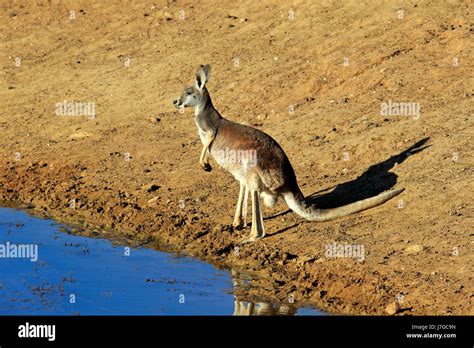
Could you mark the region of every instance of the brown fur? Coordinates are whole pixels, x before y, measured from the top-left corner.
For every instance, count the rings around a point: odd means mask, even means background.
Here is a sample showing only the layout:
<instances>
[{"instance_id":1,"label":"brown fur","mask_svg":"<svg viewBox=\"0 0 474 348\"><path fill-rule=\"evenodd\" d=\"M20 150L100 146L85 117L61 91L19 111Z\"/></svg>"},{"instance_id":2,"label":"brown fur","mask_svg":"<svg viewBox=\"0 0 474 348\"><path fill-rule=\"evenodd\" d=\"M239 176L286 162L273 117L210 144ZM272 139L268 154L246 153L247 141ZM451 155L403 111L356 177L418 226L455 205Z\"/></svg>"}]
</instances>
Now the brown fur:
<instances>
[{"instance_id":1,"label":"brown fur","mask_svg":"<svg viewBox=\"0 0 474 348\"><path fill-rule=\"evenodd\" d=\"M251 150L255 149L257 152L257 165L256 170L262 181L267 189L277 194L287 191L292 191L298 187L295 174L290 162L280 145L272 137L260 130L222 118L219 122L217 132L211 147L211 153L216 150L222 150L226 148L236 150Z\"/></svg>"}]
</instances>

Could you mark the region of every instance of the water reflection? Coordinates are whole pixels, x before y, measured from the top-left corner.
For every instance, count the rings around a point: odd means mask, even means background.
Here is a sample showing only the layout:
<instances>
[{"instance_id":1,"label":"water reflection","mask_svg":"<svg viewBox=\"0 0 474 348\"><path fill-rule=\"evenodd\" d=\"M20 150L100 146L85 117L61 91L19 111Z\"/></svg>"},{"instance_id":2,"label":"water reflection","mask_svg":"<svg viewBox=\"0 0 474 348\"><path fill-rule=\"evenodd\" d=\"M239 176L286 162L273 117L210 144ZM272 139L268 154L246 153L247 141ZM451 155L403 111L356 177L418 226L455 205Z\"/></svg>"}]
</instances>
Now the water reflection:
<instances>
[{"instance_id":1,"label":"water reflection","mask_svg":"<svg viewBox=\"0 0 474 348\"><path fill-rule=\"evenodd\" d=\"M288 305L274 305L266 303L259 302L255 303L240 301L236 299L234 302L234 311L233 315L238 316L291 316L296 315L297 309Z\"/></svg>"},{"instance_id":2,"label":"water reflection","mask_svg":"<svg viewBox=\"0 0 474 348\"><path fill-rule=\"evenodd\" d=\"M292 316L297 314L297 307L287 304L274 304L263 302L252 302L241 300L236 293L239 293L248 286L244 277L236 271L232 270L231 273L234 286L234 310L233 315L236 316Z\"/></svg>"}]
</instances>

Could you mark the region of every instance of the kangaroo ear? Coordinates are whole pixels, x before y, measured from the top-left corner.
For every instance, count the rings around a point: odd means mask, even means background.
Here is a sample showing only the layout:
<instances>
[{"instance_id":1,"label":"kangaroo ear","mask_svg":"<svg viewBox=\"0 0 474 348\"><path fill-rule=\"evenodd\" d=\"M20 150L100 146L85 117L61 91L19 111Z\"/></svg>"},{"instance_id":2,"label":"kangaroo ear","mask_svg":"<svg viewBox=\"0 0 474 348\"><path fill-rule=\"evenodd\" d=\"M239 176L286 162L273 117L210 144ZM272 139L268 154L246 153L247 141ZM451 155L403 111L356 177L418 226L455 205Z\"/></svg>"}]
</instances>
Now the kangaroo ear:
<instances>
[{"instance_id":1,"label":"kangaroo ear","mask_svg":"<svg viewBox=\"0 0 474 348\"><path fill-rule=\"evenodd\" d=\"M210 69L210 65L204 65L206 66L201 65L201 66L196 73L196 85L199 90L202 90L207 82L208 82L210 78L210 74L211 70Z\"/></svg>"},{"instance_id":2,"label":"kangaroo ear","mask_svg":"<svg viewBox=\"0 0 474 348\"><path fill-rule=\"evenodd\" d=\"M211 78L211 66L208 64L207 64L203 67L202 67L204 72L206 76L206 82L209 82Z\"/></svg>"}]
</instances>

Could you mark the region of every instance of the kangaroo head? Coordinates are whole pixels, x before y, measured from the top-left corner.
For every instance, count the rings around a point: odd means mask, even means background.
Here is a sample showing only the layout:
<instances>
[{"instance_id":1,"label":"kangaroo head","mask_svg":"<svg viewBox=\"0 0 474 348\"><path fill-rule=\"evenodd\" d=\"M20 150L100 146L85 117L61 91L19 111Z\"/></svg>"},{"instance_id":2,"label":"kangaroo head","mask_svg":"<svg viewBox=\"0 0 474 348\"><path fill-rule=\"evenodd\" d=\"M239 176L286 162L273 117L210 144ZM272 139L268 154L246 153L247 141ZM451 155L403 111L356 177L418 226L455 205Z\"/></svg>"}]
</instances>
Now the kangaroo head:
<instances>
[{"instance_id":1,"label":"kangaroo head","mask_svg":"<svg viewBox=\"0 0 474 348\"><path fill-rule=\"evenodd\" d=\"M200 105L203 101L203 97L206 92L205 88L205 84L210 80L211 74L211 68L209 64L203 65L197 70L195 84L184 89L181 95L178 99L174 100L173 103L177 108L188 107L195 107Z\"/></svg>"}]
</instances>

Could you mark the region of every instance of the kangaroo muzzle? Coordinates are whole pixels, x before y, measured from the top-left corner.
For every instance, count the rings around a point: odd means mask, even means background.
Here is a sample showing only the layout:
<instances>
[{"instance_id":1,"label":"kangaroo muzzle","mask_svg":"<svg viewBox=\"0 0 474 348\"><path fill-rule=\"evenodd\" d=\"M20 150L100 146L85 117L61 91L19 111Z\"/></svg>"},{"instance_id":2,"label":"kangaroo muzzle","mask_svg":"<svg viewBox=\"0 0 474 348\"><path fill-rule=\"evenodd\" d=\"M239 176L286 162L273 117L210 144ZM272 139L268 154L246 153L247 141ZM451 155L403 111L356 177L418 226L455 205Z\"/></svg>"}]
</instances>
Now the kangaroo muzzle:
<instances>
[{"instance_id":1,"label":"kangaroo muzzle","mask_svg":"<svg viewBox=\"0 0 474 348\"><path fill-rule=\"evenodd\" d=\"M173 105L177 108L181 108L183 106L183 102L182 104L180 97L179 99L177 99L173 101Z\"/></svg>"}]
</instances>

